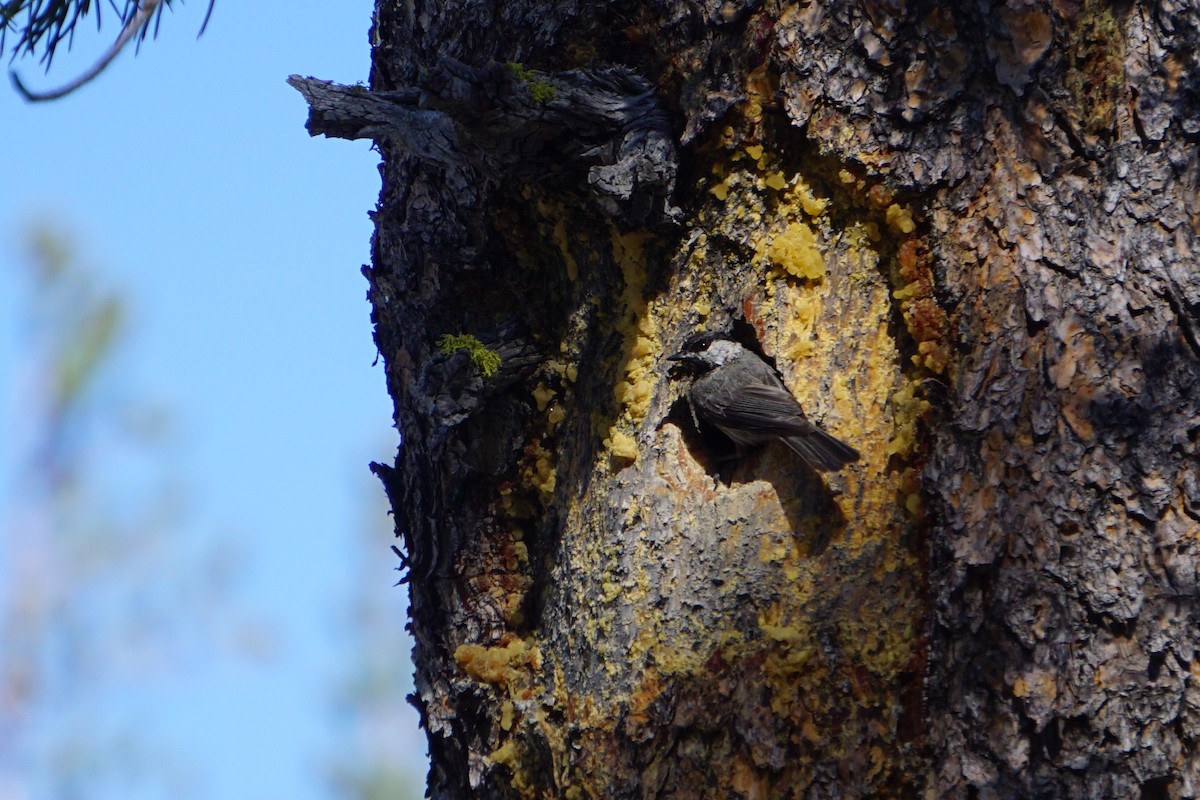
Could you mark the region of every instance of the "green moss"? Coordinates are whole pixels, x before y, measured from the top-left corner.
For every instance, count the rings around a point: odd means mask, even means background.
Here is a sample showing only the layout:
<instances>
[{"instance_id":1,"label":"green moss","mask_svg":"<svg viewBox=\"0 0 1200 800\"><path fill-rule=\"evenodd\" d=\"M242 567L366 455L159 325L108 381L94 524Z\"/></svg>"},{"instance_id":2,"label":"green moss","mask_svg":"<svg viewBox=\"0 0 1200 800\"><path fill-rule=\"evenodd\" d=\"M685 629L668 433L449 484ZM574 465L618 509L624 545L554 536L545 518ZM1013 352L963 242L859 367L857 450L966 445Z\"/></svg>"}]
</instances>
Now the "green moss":
<instances>
[{"instance_id":1,"label":"green moss","mask_svg":"<svg viewBox=\"0 0 1200 800\"><path fill-rule=\"evenodd\" d=\"M484 377L492 377L498 370L502 360L497 353L487 348L474 336L467 334L461 334L455 335L445 334L438 339L437 344L443 354L450 355L458 351L466 351L475 365L480 371Z\"/></svg>"},{"instance_id":2,"label":"green moss","mask_svg":"<svg viewBox=\"0 0 1200 800\"><path fill-rule=\"evenodd\" d=\"M505 64L517 79L528 86L535 102L540 105L544 105L555 97L557 92L556 88L543 78L538 78L536 72L518 62L510 61Z\"/></svg>"}]
</instances>

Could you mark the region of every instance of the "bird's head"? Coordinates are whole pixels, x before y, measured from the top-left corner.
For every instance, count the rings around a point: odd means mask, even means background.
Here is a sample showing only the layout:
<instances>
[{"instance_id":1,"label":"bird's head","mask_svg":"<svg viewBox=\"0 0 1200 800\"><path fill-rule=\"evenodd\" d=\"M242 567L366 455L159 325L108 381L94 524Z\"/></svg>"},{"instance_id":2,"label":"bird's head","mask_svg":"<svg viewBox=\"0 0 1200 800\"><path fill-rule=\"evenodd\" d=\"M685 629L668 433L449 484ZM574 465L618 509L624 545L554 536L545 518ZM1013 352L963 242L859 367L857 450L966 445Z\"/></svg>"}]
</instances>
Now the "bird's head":
<instances>
[{"instance_id":1,"label":"bird's head","mask_svg":"<svg viewBox=\"0 0 1200 800\"><path fill-rule=\"evenodd\" d=\"M723 332L699 334L688 339L681 350L668 358L694 373L704 373L724 365L745 352L745 348L739 343L731 339Z\"/></svg>"}]
</instances>

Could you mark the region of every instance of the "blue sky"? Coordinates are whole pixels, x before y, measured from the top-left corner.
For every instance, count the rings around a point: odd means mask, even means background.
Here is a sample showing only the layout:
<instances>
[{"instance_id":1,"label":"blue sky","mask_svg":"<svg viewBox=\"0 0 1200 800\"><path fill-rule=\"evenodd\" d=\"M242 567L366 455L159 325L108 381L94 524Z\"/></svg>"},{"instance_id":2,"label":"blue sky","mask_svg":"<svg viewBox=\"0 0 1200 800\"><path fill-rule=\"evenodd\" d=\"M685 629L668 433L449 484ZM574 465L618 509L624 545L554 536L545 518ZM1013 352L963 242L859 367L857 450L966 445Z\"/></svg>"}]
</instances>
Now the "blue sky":
<instances>
[{"instance_id":1,"label":"blue sky","mask_svg":"<svg viewBox=\"0 0 1200 800\"><path fill-rule=\"evenodd\" d=\"M130 335L122 350L119 375L135 393L168 408L181 437L176 464L188 487L188 530L235 538L245 557L235 601L273 633L278 652L260 663L246 664L215 654L192 658L187 672L121 697L142 728L204 776L192 785L192 796L225 800L329 797L318 766L345 747L345 729L332 719L327 696L348 668L340 626L356 580L395 583L394 558L382 545L362 566L361 527L380 524L367 461L390 461L397 443L382 367L376 364L361 266L369 261L370 210L379 194L378 158L367 143L309 138L303 99L284 82L291 72L351 83L368 79L371 2L217 2L208 31L197 41L206 2L193 0L165 14L159 37L123 55L97 80L63 101L29 106L6 86L0 87L0 146L4 167L0 199L0 431L20 429L11 381L22 357L16 346L22 285L13 278L29 225L46 220L70 234L85 262L130 301ZM85 24L70 54L61 48L49 76L29 58L13 64L31 89L54 88L83 70L117 33L110 14L102 31ZM422 771L423 741L411 713L397 739L397 756ZM15 453L0 441L0 525L11 502ZM402 628L407 595L399 587L384 594ZM396 651L396 670L409 672L407 645Z\"/></svg>"}]
</instances>

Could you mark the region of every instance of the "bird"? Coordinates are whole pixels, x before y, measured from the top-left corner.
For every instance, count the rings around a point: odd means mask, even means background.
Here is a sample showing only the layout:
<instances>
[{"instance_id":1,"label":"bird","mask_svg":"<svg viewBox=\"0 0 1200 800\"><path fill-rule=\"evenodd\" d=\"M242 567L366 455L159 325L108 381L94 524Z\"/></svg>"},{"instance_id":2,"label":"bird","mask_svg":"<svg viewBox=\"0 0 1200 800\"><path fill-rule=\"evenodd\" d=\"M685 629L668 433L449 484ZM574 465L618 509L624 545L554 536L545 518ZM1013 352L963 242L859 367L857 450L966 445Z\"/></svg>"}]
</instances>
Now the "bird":
<instances>
[{"instance_id":1,"label":"bird","mask_svg":"<svg viewBox=\"0 0 1200 800\"><path fill-rule=\"evenodd\" d=\"M857 450L826 432L807 418L799 403L788 390L774 368L752 351L724 333L708 333L696 336L686 342L682 350L667 358L695 376L687 394L693 418L717 428L733 442L740 457L747 448L778 440L785 444L816 471L836 471L861 458Z\"/></svg>"}]
</instances>

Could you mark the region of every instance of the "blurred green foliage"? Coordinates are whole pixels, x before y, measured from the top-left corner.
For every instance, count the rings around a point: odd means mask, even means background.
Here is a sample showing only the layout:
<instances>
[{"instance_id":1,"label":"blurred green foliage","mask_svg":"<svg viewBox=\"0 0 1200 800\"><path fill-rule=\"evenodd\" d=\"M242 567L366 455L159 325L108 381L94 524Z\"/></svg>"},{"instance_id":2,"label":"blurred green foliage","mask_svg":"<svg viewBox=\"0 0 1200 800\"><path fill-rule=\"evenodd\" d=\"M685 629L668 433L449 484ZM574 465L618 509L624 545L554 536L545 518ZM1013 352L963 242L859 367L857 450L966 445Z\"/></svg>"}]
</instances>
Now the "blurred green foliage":
<instances>
[{"instance_id":1,"label":"blurred green foliage","mask_svg":"<svg viewBox=\"0 0 1200 800\"><path fill-rule=\"evenodd\" d=\"M5 444L5 457L14 462L14 485L2 487L9 499L0 529L0 784L17 787L19 797L58 797L124 795L153 786L164 796L186 796L185 754L168 752L142 734L126 708L152 674L159 678L183 668L196 650L230 651L221 641L230 625L244 630L255 628L226 602L240 557L232 546L189 536L183 477L176 470L177 452L169 412L151 405L122 379L121 353L129 338L125 293L102 285L95 270L82 262L67 236L52 226L37 226L27 234L28 254L18 273L3 276L25 287L17 344L18 369L10 401L21 434Z\"/></svg>"}]
</instances>

